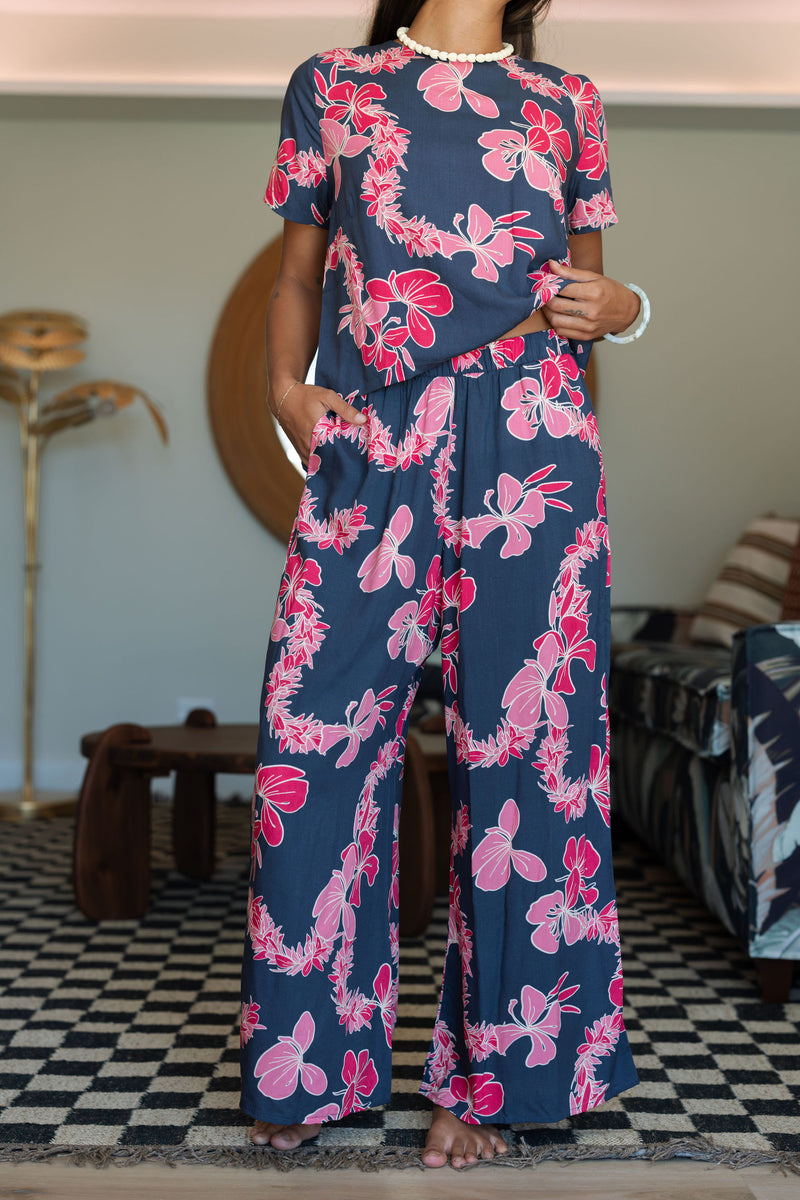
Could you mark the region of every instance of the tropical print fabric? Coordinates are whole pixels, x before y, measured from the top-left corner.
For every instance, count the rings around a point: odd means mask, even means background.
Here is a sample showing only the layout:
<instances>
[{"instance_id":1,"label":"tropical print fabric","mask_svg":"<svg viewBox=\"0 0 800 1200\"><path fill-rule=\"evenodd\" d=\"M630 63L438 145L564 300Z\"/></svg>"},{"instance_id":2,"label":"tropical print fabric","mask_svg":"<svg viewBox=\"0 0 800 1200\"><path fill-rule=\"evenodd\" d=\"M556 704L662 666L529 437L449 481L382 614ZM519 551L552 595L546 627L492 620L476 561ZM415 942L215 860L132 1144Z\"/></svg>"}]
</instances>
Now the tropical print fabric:
<instances>
[{"instance_id":1,"label":"tropical print fabric","mask_svg":"<svg viewBox=\"0 0 800 1200\"><path fill-rule=\"evenodd\" d=\"M420 1092L467 1122L552 1122L592 1108L638 1082L623 1022L621 958L609 832L608 766L609 545L602 457L591 401L569 345L551 330L495 342L356 399L368 422L356 427L329 409L314 426L308 472L288 547L266 654L253 800L251 875L242 974L242 1110L260 1120L280 1123L327 1121L388 1102L397 990L399 871L397 838L406 727L425 661L435 647L441 649L453 813L448 942L442 989Z\"/></svg>"},{"instance_id":2,"label":"tropical print fabric","mask_svg":"<svg viewBox=\"0 0 800 1200\"><path fill-rule=\"evenodd\" d=\"M621 610L619 622L627 641L612 645L610 703L612 723L611 754L611 791L613 806L742 942L752 957L800 959L800 622L754 626L734 633L732 650L650 641L636 645L633 610ZM688 725L685 697L670 707L654 700L663 684L665 662L673 696L681 689L694 698L694 718ZM653 615L646 609L639 611L639 626L646 629ZM718 729L729 703L727 738ZM648 669L652 671L650 694L641 684ZM705 669L697 656L709 655ZM665 624L665 611L658 610L658 620ZM728 660L724 675L720 654Z\"/></svg>"},{"instance_id":3,"label":"tropical print fabric","mask_svg":"<svg viewBox=\"0 0 800 1200\"><path fill-rule=\"evenodd\" d=\"M502 62L470 63L435 61L391 40L381 46L331 50L308 59L292 75L283 106L280 141L264 198L284 218L329 229L316 383L350 397L404 379L501 337L560 291L567 282L551 272L547 259L569 260L569 234L606 228L617 221L611 190L604 113L596 88L587 77L512 56ZM592 344L573 344L574 356L584 368Z\"/></svg>"},{"instance_id":4,"label":"tropical print fabric","mask_svg":"<svg viewBox=\"0 0 800 1200\"><path fill-rule=\"evenodd\" d=\"M734 800L739 832L738 843L748 845L749 873L747 881L748 938L751 953L759 957L800 959L800 622L782 622L772 626L758 626L736 633L733 640L732 731Z\"/></svg>"},{"instance_id":5,"label":"tropical print fabric","mask_svg":"<svg viewBox=\"0 0 800 1200\"><path fill-rule=\"evenodd\" d=\"M637 721L652 730L662 732L686 745L697 754L715 756L723 753L730 745L730 650L712 646L679 646L650 641L641 643L615 645L612 652L611 706L636 716Z\"/></svg>"}]
</instances>

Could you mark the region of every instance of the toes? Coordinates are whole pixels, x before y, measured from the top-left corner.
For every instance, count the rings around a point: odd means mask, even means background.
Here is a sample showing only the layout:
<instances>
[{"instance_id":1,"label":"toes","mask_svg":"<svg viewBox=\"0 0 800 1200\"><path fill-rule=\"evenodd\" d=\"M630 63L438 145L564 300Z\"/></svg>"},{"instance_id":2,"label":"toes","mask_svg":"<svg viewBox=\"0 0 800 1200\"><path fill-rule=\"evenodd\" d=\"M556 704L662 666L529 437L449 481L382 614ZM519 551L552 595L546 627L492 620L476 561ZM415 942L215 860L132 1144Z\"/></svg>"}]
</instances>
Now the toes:
<instances>
[{"instance_id":1,"label":"toes","mask_svg":"<svg viewBox=\"0 0 800 1200\"><path fill-rule=\"evenodd\" d=\"M459 1169L466 1165L466 1144L462 1142L457 1147L453 1146L451 1153L451 1163L453 1167Z\"/></svg>"},{"instance_id":2,"label":"toes","mask_svg":"<svg viewBox=\"0 0 800 1200\"><path fill-rule=\"evenodd\" d=\"M251 1131L250 1136L252 1142L256 1145L262 1145L267 1144L270 1139L270 1128L268 1124L264 1122L257 1122Z\"/></svg>"},{"instance_id":3,"label":"toes","mask_svg":"<svg viewBox=\"0 0 800 1200\"><path fill-rule=\"evenodd\" d=\"M441 1167L445 1165L447 1161L447 1156L446 1152L438 1148L432 1147L428 1147L423 1150L422 1158L425 1165L431 1167Z\"/></svg>"},{"instance_id":4,"label":"toes","mask_svg":"<svg viewBox=\"0 0 800 1200\"><path fill-rule=\"evenodd\" d=\"M271 1138L271 1143L274 1147L282 1149L294 1149L299 1145L302 1139L297 1129L294 1126L281 1129L274 1133Z\"/></svg>"}]
</instances>

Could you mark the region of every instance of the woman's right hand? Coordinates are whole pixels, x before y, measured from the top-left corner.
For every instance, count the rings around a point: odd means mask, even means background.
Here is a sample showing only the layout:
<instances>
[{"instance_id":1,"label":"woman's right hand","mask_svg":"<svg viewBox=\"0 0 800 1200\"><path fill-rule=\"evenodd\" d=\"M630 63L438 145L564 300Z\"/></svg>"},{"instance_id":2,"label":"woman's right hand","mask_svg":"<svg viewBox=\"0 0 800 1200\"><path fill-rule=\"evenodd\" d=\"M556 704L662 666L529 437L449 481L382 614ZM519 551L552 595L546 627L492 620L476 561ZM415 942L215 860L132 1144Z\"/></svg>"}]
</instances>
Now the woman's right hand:
<instances>
[{"instance_id":1,"label":"woman's right hand","mask_svg":"<svg viewBox=\"0 0 800 1200\"><path fill-rule=\"evenodd\" d=\"M280 404L279 422L300 457L303 466L307 471L313 428L328 410L332 410L354 426L366 423L366 416L332 389L296 382L287 394L285 388L278 396L286 394L283 402L269 394L268 403L273 415Z\"/></svg>"}]
</instances>

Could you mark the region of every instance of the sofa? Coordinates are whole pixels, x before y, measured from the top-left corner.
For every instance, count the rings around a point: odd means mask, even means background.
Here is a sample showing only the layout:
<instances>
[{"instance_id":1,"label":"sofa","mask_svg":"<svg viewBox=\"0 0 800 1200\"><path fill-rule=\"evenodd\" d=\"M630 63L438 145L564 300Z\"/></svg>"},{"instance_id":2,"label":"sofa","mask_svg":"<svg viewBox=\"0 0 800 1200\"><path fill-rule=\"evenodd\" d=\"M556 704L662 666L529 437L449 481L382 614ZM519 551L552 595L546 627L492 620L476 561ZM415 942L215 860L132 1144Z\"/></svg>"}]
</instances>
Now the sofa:
<instances>
[{"instance_id":1,"label":"sofa","mask_svg":"<svg viewBox=\"0 0 800 1200\"><path fill-rule=\"evenodd\" d=\"M787 1001L795 962L800 959L800 541L791 547L792 525L784 520L780 531L788 551L768 588L769 602L760 595L753 606L755 619L748 619L742 597L750 571L747 554L762 567L773 514L753 521L729 556L706 602L695 609L660 606L612 606L612 644L608 697L611 731L611 807L735 935L756 966L764 1003ZM775 620L758 620L772 603ZM733 597L728 627L725 605Z\"/></svg>"}]
</instances>

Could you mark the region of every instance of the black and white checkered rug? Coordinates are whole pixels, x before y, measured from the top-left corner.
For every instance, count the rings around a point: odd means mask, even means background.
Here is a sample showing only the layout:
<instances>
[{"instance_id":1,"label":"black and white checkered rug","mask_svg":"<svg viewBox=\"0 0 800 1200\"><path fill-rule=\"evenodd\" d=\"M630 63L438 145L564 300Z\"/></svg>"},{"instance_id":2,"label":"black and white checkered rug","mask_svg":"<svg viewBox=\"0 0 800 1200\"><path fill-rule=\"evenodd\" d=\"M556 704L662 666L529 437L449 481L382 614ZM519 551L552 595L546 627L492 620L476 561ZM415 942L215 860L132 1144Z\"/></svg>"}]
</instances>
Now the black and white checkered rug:
<instances>
[{"instance_id":1,"label":"black and white checkered rug","mask_svg":"<svg viewBox=\"0 0 800 1200\"><path fill-rule=\"evenodd\" d=\"M249 1119L238 1109L239 979L249 863L249 802L219 804L217 871L206 883L190 881L171 868L168 804L156 800L153 815L153 893L150 911L140 920L92 923L75 907L70 882L71 820L0 824L0 1159L49 1156L87 1146L109 1161L148 1156L234 1162L265 1156L248 1142ZM554 1125L514 1127L509 1136L516 1154L537 1157L650 1157L658 1149L726 1161L783 1161L795 1168L800 1162L800 988L785 1007L761 1004L754 970L731 937L649 853L619 827L615 857L626 986L626 1022L641 1083L597 1110ZM357 1159L407 1163L423 1144L430 1106L416 1091L434 1018L446 932L446 906L439 902L426 938L402 942L399 1018L394 1035L392 1104L325 1127L307 1156L349 1151Z\"/></svg>"}]
</instances>

